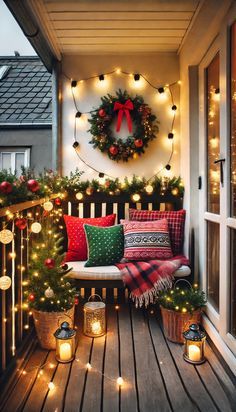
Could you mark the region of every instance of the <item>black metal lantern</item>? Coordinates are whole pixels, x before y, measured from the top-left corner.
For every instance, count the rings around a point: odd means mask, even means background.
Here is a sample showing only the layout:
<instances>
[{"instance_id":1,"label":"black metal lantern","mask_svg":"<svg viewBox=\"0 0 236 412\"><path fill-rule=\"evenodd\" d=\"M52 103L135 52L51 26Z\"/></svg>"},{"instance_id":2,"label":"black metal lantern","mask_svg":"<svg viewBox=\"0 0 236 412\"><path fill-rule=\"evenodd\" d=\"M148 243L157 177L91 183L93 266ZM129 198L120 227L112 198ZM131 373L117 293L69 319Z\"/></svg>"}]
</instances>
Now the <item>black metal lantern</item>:
<instances>
[{"instance_id":1,"label":"black metal lantern","mask_svg":"<svg viewBox=\"0 0 236 412\"><path fill-rule=\"evenodd\" d=\"M188 330L183 333L183 335L185 340L184 345L184 354L183 356L186 361L193 364L201 364L205 362L205 344L206 336L205 332L200 330L199 326L196 324L191 324Z\"/></svg>"},{"instance_id":2,"label":"black metal lantern","mask_svg":"<svg viewBox=\"0 0 236 412\"><path fill-rule=\"evenodd\" d=\"M75 355L75 339L76 331L70 327L68 322L63 322L60 327L55 331L54 335L56 339L56 358L59 362L64 363L70 362L74 359Z\"/></svg>"}]
</instances>

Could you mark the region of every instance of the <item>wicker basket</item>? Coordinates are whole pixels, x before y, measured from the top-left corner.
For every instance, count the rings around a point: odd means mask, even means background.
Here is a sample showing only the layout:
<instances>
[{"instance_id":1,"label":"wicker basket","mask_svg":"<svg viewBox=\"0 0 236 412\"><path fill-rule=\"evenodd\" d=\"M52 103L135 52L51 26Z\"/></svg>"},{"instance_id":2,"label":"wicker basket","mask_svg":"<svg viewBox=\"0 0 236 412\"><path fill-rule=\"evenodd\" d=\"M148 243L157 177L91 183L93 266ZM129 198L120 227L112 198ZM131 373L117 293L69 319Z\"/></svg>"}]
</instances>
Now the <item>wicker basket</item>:
<instances>
[{"instance_id":1,"label":"wicker basket","mask_svg":"<svg viewBox=\"0 0 236 412\"><path fill-rule=\"evenodd\" d=\"M42 348L47 349L56 349L56 343L54 335L55 331L59 328L59 324L65 321L69 322L71 327L73 327L74 321L74 317L75 307L73 306L72 308L66 311L62 312L46 312L42 311L32 310L34 321L38 339Z\"/></svg>"},{"instance_id":2,"label":"wicker basket","mask_svg":"<svg viewBox=\"0 0 236 412\"><path fill-rule=\"evenodd\" d=\"M183 313L177 312L173 310L167 309L160 305L163 323L164 333L167 339L173 342L180 343L184 343L183 332L193 323L201 323L202 313L200 309L196 310L192 314L188 313Z\"/></svg>"}]
</instances>

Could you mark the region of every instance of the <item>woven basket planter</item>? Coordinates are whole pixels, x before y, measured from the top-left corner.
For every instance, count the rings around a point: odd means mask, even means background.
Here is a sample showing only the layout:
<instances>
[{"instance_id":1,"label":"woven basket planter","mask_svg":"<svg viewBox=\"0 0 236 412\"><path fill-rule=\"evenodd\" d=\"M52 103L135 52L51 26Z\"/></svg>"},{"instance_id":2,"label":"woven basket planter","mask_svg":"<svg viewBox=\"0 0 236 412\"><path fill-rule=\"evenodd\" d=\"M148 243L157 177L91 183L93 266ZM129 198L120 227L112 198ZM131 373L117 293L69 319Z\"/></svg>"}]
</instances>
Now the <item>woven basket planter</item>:
<instances>
[{"instance_id":1,"label":"woven basket planter","mask_svg":"<svg viewBox=\"0 0 236 412\"><path fill-rule=\"evenodd\" d=\"M183 332L193 323L197 323L197 324L201 323L202 313L200 309L196 310L192 314L188 313L182 313L167 309L160 305L163 323L164 333L167 339L173 342L180 343L184 343Z\"/></svg>"},{"instance_id":2,"label":"woven basket planter","mask_svg":"<svg viewBox=\"0 0 236 412\"><path fill-rule=\"evenodd\" d=\"M60 323L67 321L70 325L70 327L73 327L74 321L74 317L75 307L73 306L72 308L66 311L62 312L46 312L42 311L32 310L34 321L35 326L38 339L42 348L47 349L56 349L56 343L54 335L55 332L58 328Z\"/></svg>"}]
</instances>

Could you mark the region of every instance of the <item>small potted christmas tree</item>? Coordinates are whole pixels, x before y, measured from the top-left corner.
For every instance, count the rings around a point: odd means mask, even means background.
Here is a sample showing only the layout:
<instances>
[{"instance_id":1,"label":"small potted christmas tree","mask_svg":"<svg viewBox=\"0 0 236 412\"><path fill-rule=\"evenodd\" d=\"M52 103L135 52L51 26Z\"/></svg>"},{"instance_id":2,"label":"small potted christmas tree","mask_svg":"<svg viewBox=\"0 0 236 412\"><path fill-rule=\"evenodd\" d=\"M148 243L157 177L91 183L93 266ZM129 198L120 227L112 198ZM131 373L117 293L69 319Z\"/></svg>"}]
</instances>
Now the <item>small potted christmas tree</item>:
<instances>
[{"instance_id":1,"label":"small potted christmas tree","mask_svg":"<svg viewBox=\"0 0 236 412\"><path fill-rule=\"evenodd\" d=\"M37 239L33 241L31 252L29 258L29 265L27 285L27 289L24 293L29 307L32 311L38 338L42 347L48 349L55 349L55 339L53 335L59 324L65 321L69 322L72 326L74 322L74 310L76 291L71 285L65 275L72 269L62 262L64 258L62 242L63 238L55 229L48 217L42 227L42 231Z\"/></svg>"}]
</instances>

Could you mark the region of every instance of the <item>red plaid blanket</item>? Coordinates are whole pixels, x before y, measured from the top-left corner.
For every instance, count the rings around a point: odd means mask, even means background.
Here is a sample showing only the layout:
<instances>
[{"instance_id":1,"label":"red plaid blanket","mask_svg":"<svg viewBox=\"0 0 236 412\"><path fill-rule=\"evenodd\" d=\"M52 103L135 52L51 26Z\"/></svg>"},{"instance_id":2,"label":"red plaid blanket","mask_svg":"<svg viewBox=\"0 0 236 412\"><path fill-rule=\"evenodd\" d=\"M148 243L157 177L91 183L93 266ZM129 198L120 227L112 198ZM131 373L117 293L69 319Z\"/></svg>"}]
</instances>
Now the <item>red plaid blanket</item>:
<instances>
[{"instance_id":1,"label":"red plaid blanket","mask_svg":"<svg viewBox=\"0 0 236 412\"><path fill-rule=\"evenodd\" d=\"M183 256L176 256L169 260L162 261L164 260L136 261L115 264L120 270L124 283L129 289L131 297L137 306L135 307L142 306L144 302L147 307L149 303L153 303L154 299L158 294L159 291L165 289L170 288L174 279L173 274L181 265L188 264L188 259Z\"/></svg>"}]
</instances>

